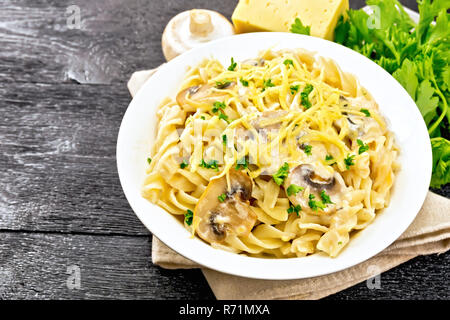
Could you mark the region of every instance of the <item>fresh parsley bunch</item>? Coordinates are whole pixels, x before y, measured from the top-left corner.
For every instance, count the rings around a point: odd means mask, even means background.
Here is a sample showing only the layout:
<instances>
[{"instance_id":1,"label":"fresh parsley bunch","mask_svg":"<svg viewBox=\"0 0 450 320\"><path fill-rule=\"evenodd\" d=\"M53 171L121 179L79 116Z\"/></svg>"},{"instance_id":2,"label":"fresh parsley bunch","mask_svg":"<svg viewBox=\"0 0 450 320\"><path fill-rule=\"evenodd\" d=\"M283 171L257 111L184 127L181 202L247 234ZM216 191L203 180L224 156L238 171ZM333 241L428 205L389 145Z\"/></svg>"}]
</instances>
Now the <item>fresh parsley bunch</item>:
<instances>
[{"instance_id":1,"label":"fresh parsley bunch","mask_svg":"<svg viewBox=\"0 0 450 320\"><path fill-rule=\"evenodd\" d=\"M450 0L418 0L420 18L417 25L404 10L398 0L368 0L366 4L378 7L371 16L362 10L349 10L347 19L341 17L335 29L335 41L348 47L368 57L392 74L407 91L415 101L427 125L433 152L433 170L431 186L437 188L450 182L450 132L449 128L450 116L449 98L450 94L450 69L449 65L450 55L450 18L448 12L450 5ZM375 12L380 14L375 17Z\"/></svg>"}]
</instances>

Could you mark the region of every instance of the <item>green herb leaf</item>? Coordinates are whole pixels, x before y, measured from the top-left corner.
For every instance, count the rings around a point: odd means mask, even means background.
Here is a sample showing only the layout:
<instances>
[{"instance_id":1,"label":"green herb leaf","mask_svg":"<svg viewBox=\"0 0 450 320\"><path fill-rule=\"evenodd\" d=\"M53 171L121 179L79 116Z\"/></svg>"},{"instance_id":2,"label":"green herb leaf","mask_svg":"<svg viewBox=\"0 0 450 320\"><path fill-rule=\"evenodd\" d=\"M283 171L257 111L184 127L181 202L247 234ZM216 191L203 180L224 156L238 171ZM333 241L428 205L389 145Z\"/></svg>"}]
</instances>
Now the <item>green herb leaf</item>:
<instances>
[{"instance_id":1,"label":"green herb leaf","mask_svg":"<svg viewBox=\"0 0 450 320\"><path fill-rule=\"evenodd\" d=\"M264 80L263 85L262 93L263 92L264 92L267 87L273 87L276 85L274 84L273 84L271 79L267 79L269 80Z\"/></svg>"},{"instance_id":2,"label":"green herb leaf","mask_svg":"<svg viewBox=\"0 0 450 320\"><path fill-rule=\"evenodd\" d=\"M357 142L359 146L358 154L361 154L369 150L369 146L368 144L364 144L364 142L362 140L358 139L357 138Z\"/></svg>"},{"instance_id":3,"label":"green herb leaf","mask_svg":"<svg viewBox=\"0 0 450 320\"><path fill-rule=\"evenodd\" d=\"M231 83L231 81L229 80L224 80L222 81L216 81L216 88L219 89L224 89L230 85Z\"/></svg>"},{"instance_id":4,"label":"green herb leaf","mask_svg":"<svg viewBox=\"0 0 450 320\"><path fill-rule=\"evenodd\" d=\"M207 169L216 169L214 170L219 171L218 166L218 161L216 160L212 160L208 162L205 162L203 158L200 163L199 166Z\"/></svg>"},{"instance_id":5,"label":"green herb leaf","mask_svg":"<svg viewBox=\"0 0 450 320\"><path fill-rule=\"evenodd\" d=\"M287 213L289 214L294 213L296 213L297 216L299 216L299 213L302 209L300 205L295 205L297 206L289 205L291 206L287 209Z\"/></svg>"},{"instance_id":6,"label":"green herb leaf","mask_svg":"<svg viewBox=\"0 0 450 320\"><path fill-rule=\"evenodd\" d=\"M287 60L284 60L283 64L287 66L291 65L293 68L294 66L293 60L289 59L285 59Z\"/></svg>"},{"instance_id":7,"label":"green herb leaf","mask_svg":"<svg viewBox=\"0 0 450 320\"><path fill-rule=\"evenodd\" d=\"M371 115L368 109L363 108L359 110L361 111L360 112L364 113L366 117L370 117Z\"/></svg>"},{"instance_id":8,"label":"green herb leaf","mask_svg":"<svg viewBox=\"0 0 450 320\"><path fill-rule=\"evenodd\" d=\"M152 160L151 158L147 158L148 165L149 164L151 164Z\"/></svg>"},{"instance_id":9,"label":"green herb leaf","mask_svg":"<svg viewBox=\"0 0 450 320\"><path fill-rule=\"evenodd\" d=\"M235 169L238 170L247 169L249 164L248 161L247 157L243 156L245 157L243 157L237 161Z\"/></svg>"},{"instance_id":10,"label":"green herb leaf","mask_svg":"<svg viewBox=\"0 0 450 320\"><path fill-rule=\"evenodd\" d=\"M244 78L240 78L240 80L241 84L245 87L248 87L249 83L248 81L243 79Z\"/></svg>"},{"instance_id":11,"label":"green herb leaf","mask_svg":"<svg viewBox=\"0 0 450 320\"><path fill-rule=\"evenodd\" d=\"M313 194L310 194L308 204L310 208L314 211L318 211L320 209L322 210L326 208L326 206L323 202L315 200L314 201L315 197Z\"/></svg>"},{"instance_id":12,"label":"green herb leaf","mask_svg":"<svg viewBox=\"0 0 450 320\"><path fill-rule=\"evenodd\" d=\"M350 166L354 165L354 161L355 155L348 155L344 160L345 166L346 164L346 169L349 170L350 168Z\"/></svg>"},{"instance_id":13,"label":"green herb leaf","mask_svg":"<svg viewBox=\"0 0 450 320\"><path fill-rule=\"evenodd\" d=\"M235 62L233 56L231 59L231 63L229 67L228 66L228 71L235 71L236 67L237 67L237 63Z\"/></svg>"},{"instance_id":14,"label":"green herb leaf","mask_svg":"<svg viewBox=\"0 0 450 320\"><path fill-rule=\"evenodd\" d=\"M322 190L320 194L320 196L322 200L323 204L333 204L333 203L330 198L329 195L326 194L325 190Z\"/></svg>"},{"instance_id":15,"label":"green herb leaf","mask_svg":"<svg viewBox=\"0 0 450 320\"><path fill-rule=\"evenodd\" d=\"M440 137L431 139L433 158L433 172L431 182L431 186L435 188L439 188L450 181L450 141Z\"/></svg>"},{"instance_id":16,"label":"green herb leaf","mask_svg":"<svg viewBox=\"0 0 450 320\"><path fill-rule=\"evenodd\" d=\"M297 91L298 93L299 87L299 85L292 85L294 86L290 86L290 90L292 95L294 95Z\"/></svg>"},{"instance_id":17,"label":"green herb leaf","mask_svg":"<svg viewBox=\"0 0 450 320\"><path fill-rule=\"evenodd\" d=\"M225 147L227 144L227 136L226 135L222 135L222 142Z\"/></svg>"},{"instance_id":18,"label":"green herb leaf","mask_svg":"<svg viewBox=\"0 0 450 320\"><path fill-rule=\"evenodd\" d=\"M304 190L304 188L296 185L295 184L291 184L286 190L288 196L296 195L299 192Z\"/></svg>"},{"instance_id":19,"label":"green herb leaf","mask_svg":"<svg viewBox=\"0 0 450 320\"><path fill-rule=\"evenodd\" d=\"M185 223L189 226L192 225L193 217L193 213L192 211L188 209L186 213L184 214L185 220L184 219Z\"/></svg>"},{"instance_id":20,"label":"green herb leaf","mask_svg":"<svg viewBox=\"0 0 450 320\"><path fill-rule=\"evenodd\" d=\"M295 23L291 25L291 27L290 31L293 33L301 34L310 35L310 26L304 26L299 18L296 18L294 22Z\"/></svg>"},{"instance_id":21,"label":"green herb leaf","mask_svg":"<svg viewBox=\"0 0 450 320\"><path fill-rule=\"evenodd\" d=\"M224 202L225 201L227 196L226 195L224 192L223 194L222 194L218 196L218 200L221 202Z\"/></svg>"},{"instance_id":22,"label":"green herb leaf","mask_svg":"<svg viewBox=\"0 0 450 320\"><path fill-rule=\"evenodd\" d=\"M309 99L309 94L313 91L314 87L311 84L307 84L303 90L301 94L301 104L306 108L304 109L309 109L312 105Z\"/></svg>"},{"instance_id":23,"label":"green herb leaf","mask_svg":"<svg viewBox=\"0 0 450 320\"><path fill-rule=\"evenodd\" d=\"M304 151L306 155L310 156L312 155L311 150L312 152L312 146L310 145L304 144L302 145L303 151Z\"/></svg>"},{"instance_id":24,"label":"green herb leaf","mask_svg":"<svg viewBox=\"0 0 450 320\"><path fill-rule=\"evenodd\" d=\"M226 104L223 102L217 101L213 103L212 113L213 111L213 113L217 113L220 109L224 109L226 108Z\"/></svg>"},{"instance_id":25,"label":"green herb leaf","mask_svg":"<svg viewBox=\"0 0 450 320\"><path fill-rule=\"evenodd\" d=\"M287 177L289 172L289 167L288 163L285 162L273 176L272 175L273 179L277 185L281 185Z\"/></svg>"},{"instance_id":26,"label":"green herb leaf","mask_svg":"<svg viewBox=\"0 0 450 320\"><path fill-rule=\"evenodd\" d=\"M183 160L183 161L184 162L180 163L180 167L181 169L185 169L188 165L188 164L187 160Z\"/></svg>"}]
</instances>

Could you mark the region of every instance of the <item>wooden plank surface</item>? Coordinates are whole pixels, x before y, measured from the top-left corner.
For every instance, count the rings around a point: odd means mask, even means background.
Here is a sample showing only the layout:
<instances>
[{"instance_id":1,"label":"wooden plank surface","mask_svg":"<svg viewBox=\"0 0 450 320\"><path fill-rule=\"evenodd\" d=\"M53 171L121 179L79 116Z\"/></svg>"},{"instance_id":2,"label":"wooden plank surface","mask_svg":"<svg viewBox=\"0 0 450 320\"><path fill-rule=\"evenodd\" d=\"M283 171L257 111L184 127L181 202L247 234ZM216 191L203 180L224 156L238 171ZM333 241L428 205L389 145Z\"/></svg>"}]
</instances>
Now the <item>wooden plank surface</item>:
<instances>
[{"instance_id":1,"label":"wooden plank surface","mask_svg":"<svg viewBox=\"0 0 450 320\"><path fill-rule=\"evenodd\" d=\"M84 298L165 299L212 299L213 295L199 270L167 271L151 264L151 236L132 212L122 192L116 171L115 146L119 125L130 99L125 83L133 71L157 66L164 61L160 45L161 34L166 23L177 13L192 8L210 8L230 17L237 0L193 0L189 1L121 0L5 0L0 3L0 179L0 298L33 298L56 299ZM426 298L449 298L450 253L437 256L420 257L382 275L381 290L371 290L363 283L334 295L329 299ZM80 30L67 28L67 7L74 4L80 8L81 26ZM68 289L69 267L78 267L81 275L80 289ZM351 1L352 8L360 7L363 1ZM413 9L414 1L401 1ZM443 193L450 197L448 186Z\"/></svg>"}]
</instances>

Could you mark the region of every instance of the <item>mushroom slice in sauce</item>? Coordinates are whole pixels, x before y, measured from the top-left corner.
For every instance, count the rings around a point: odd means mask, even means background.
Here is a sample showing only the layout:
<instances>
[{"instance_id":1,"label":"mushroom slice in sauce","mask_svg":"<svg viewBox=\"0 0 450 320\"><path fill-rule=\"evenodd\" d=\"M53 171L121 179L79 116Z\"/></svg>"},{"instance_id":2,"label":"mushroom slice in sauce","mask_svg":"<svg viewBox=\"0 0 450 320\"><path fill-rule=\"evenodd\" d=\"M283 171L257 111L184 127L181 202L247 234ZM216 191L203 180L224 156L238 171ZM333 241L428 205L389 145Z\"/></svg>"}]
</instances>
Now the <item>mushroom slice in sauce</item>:
<instances>
[{"instance_id":1,"label":"mushroom slice in sauce","mask_svg":"<svg viewBox=\"0 0 450 320\"><path fill-rule=\"evenodd\" d=\"M194 212L194 223L197 223L196 228L197 234L204 240L210 243L220 243L224 241L228 235L246 236L250 233L256 221L256 215L250 207L250 199L252 191L252 182L248 175L240 171L232 169L229 173L230 177L230 190L228 187L226 176L217 179L211 180L196 206Z\"/></svg>"},{"instance_id":2,"label":"mushroom slice in sauce","mask_svg":"<svg viewBox=\"0 0 450 320\"><path fill-rule=\"evenodd\" d=\"M181 107L186 111L194 112L197 108L196 106L192 106L189 104L189 100L192 100L198 103L212 104L217 101L222 101L230 95L226 92L222 92L212 89L231 89L237 84L234 82L227 82L219 86L215 86L210 84L198 85L189 87L181 91L177 95L176 100L180 107Z\"/></svg>"},{"instance_id":3,"label":"mushroom slice in sauce","mask_svg":"<svg viewBox=\"0 0 450 320\"><path fill-rule=\"evenodd\" d=\"M285 191L291 185L295 185L309 191L309 194L314 194L314 201L321 201L321 192L324 191L330 198L333 203L326 205L326 209L321 210L326 213L333 213L337 208L341 207L342 201L345 197L347 188L341 175L337 172L331 172L324 166L318 163L313 164L302 164L292 169L289 174L284 183ZM288 195L289 200L295 205L300 205L303 211L310 213L315 212L309 205L309 196L305 196L308 192L301 191L296 194Z\"/></svg>"},{"instance_id":4,"label":"mushroom slice in sauce","mask_svg":"<svg viewBox=\"0 0 450 320\"><path fill-rule=\"evenodd\" d=\"M257 67L261 67L264 66L265 62L266 61L262 58L258 59L248 59L243 61L242 64L245 64Z\"/></svg>"}]
</instances>

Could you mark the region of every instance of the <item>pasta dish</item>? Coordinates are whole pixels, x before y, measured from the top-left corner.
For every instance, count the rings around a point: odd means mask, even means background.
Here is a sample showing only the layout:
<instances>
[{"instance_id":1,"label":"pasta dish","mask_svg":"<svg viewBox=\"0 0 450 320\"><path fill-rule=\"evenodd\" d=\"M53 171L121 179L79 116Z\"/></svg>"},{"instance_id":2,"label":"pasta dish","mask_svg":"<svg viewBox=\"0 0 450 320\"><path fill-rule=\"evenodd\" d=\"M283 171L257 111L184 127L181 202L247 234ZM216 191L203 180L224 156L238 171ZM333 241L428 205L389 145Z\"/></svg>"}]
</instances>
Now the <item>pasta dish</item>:
<instances>
[{"instance_id":1,"label":"pasta dish","mask_svg":"<svg viewBox=\"0 0 450 320\"><path fill-rule=\"evenodd\" d=\"M320 252L335 258L348 243L354 233L370 224L378 212L389 205L390 194L399 166L397 159L399 149L375 101L353 75L343 72L332 60L299 50L263 51L257 58L238 62L232 58L229 66L223 66L218 60L208 59L189 69L176 97L164 99L157 110L158 125L154 143L149 153L148 166L142 191L144 197L178 218L190 232L216 248L250 256L284 258L305 256Z\"/></svg>"}]
</instances>

